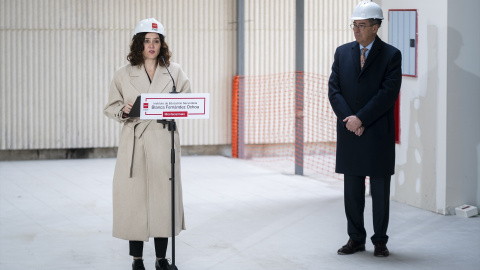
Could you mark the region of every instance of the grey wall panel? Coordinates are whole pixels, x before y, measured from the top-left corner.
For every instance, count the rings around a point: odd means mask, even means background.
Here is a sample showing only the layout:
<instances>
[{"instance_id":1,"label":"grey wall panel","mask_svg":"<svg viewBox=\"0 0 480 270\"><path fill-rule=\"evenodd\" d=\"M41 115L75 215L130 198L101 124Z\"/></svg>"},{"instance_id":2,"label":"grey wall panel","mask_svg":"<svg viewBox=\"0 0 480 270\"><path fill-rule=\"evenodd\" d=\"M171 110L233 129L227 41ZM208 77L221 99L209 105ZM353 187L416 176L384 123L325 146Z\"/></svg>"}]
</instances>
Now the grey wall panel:
<instances>
[{"instance_id":1,"label":"grey wall panel","mask_svg":"<svg viewBox=\"0 0 480 270\"><path fill-rule=\"evenodd\" d=\"M246 19L245 28L245 75L267 75L293 71L295 67L295 0L269 0L261 1L251 0L245 2L245 21Z\"/></svg>"},{"instance_id":2,"label":"grey wall panel","mask_svg":"<svg viewBox=\"0 0 480 270\"><path fill-rule=\"evenodd\" d=\"M359 0L329 0L325 1L307 0L305 2L305 71L314 73L325 76L330 74L335 50L338 46L354 40L352 30L348 27L351 22L350 18L354 7L358 4Z\"/></svg>"},{"instance_id":3,"label":"grey wall panel","mask_svg":"<svg viewBox=\"0 0 480 270\"><path fill-rule=\"evenodd\" d=\"M154 17L165 25L167 36L167 41L173 53L173 60L180 63L191 80L193 92L210 92L213 101L209 120L179 121L183 145L226 144L230 143L230 115L231 83L234 73L234 1L210 0L155 1L111 0L96 1L90 0L67 1L55 0L38 0L11 1L1 0L0 5L0 58L0 93L2 109L0 128L0 149L16 150L23 149L39 149L109 147L117 146L121 126L103 115L103 107L107 100L109 84L115 69L127 63L126 56L135 25L143 18Z\"/></svg>"}]
</instances>

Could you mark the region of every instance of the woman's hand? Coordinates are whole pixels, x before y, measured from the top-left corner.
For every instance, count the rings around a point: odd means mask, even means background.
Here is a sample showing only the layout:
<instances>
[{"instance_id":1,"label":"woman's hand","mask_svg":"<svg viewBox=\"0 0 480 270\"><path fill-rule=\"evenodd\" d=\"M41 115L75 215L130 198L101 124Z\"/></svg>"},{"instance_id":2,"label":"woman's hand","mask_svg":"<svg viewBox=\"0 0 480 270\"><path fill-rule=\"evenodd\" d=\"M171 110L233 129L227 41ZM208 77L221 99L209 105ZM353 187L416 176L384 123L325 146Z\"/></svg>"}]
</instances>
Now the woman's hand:
<instances>
[{"instance_id":1,"label":"woman's hand","mask_svg":"<svg viewBox=\"0 0 480 270\"><path fill-rule=\"evenodd\" d=\"M129 103L125 105L122 110L124 114L128 114L127 115L129 114L131 110L133 105L132 103Z\"/></svg>"}]
</instances>

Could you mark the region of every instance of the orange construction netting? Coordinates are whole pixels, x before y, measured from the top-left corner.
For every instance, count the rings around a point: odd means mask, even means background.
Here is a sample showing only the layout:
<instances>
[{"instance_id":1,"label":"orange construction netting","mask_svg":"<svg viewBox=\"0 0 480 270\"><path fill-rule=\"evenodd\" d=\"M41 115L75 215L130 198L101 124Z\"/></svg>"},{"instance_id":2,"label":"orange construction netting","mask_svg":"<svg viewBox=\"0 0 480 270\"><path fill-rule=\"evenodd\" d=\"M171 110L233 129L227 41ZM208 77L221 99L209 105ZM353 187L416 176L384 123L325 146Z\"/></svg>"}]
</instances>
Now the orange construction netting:
<instances>
[{"instance_id":1,"label":"orange construction netting","mask_svg":"<svg viewBox=\"0 0 480 270\"><path fill-rule=\"evenodd\" d=\"M294 173L295 165L303 167L304 175L317 175L321 177L341 179L341 175L335 173L336 125L336 117L329 103L328 96L328 77L319 74L291 72L287 73L259 76L236 76L233 82L232 115L232 157L274 163L285 173Z\"/></svg>"}]
</instances>

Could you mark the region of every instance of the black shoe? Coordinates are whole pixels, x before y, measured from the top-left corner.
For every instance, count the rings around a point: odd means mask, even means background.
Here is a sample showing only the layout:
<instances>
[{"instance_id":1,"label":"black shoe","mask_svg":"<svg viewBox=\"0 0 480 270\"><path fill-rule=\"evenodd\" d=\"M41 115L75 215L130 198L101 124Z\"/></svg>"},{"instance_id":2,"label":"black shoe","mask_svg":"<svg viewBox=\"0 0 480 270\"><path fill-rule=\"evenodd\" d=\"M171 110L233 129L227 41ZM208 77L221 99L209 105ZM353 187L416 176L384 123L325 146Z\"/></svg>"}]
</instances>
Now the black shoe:
<instances>
[{"instance_id":1,"label":"black shoe","mask_svg":"<svg viewBox=\"0 0 480 270\"><path fill-rule=\"evenodd\" d=\"M388 257L389 255L389 251L386 245L386 243L382 242L378 242L374 244L375 248L374 251L374 256L379 257Z\"/></svg>"},{"instance_id":2,"label":"black shoe","mask_svg":"<svg viewBox=\"0 0 480 270\"><path fill-rule=\"evenodd\" d=\"M144 264L143 263L143 259L134 259L133 263L132 264L132 270L145 270Z\"/></svg>"},{"instance_id":3,"label":"black shoe","mask_svg":"<svg viewBox=\"0 0 480 270\"><path fill-rule=\"evenodd\" d=\"M171 265L168 259L159 259L161 260L156 260L155 267L156 270L177 270L177 268Z\"/></svg>"},{"instance_id":4,"label":"black shoe","mask_svg":"<svg viewBox=\"0 0 480 270\"><path fill-rule=\"evenodd\" d=\"M352 254L359 251L364 251L365 249L365 244L364 244L357 242L350 238L346 245L345 245L337 251L337 254L341 255L345 255Z\"/></svg>"}]
</instances>

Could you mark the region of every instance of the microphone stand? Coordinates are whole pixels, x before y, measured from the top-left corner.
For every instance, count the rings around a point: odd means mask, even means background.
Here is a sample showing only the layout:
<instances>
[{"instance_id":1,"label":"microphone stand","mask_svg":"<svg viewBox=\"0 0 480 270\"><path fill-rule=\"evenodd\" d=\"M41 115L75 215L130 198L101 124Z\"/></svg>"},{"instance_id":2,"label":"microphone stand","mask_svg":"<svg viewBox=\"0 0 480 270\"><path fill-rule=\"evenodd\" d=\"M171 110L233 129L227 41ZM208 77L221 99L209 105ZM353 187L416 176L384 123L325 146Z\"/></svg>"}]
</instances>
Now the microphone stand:
<instances>
[{"instance_id":1,"label":"microphone stand","mask_svg":"<svg viewBox=\"0 0 480 270\"><path fill-rule=\"evenodd\" d=\"M170 177L171 185L171 202L172 208L171 206L172 230L172 260L171 269L174 270L178 270L178 269L175 264L175 155L174 138L174 134L176 130L176 123L174 119L170 119L172 120L166 122L168 122L168 129L171 133L171 179Z\"/></svg>"},{"instance_id":2,"label":"microphone stand","mask_svg":"<svg viewBox=\"0 0 480 270\"><path fill-rule=\"evenodd\" d=\"M171 179L170 177L171 185L171 216L172 238L172 263L170 269L174 270L178 270L175 264L175 155L174 136L176 129L176 124L175 119L166 120L162 120L158 119L156 123L161 123L165 125L165 121L168 122L168 129L171 133ZM161 58L172 80L173 84L172 90L171 94L177 94L175 83L162 55Z\"/></svg>"}]
</instances>

